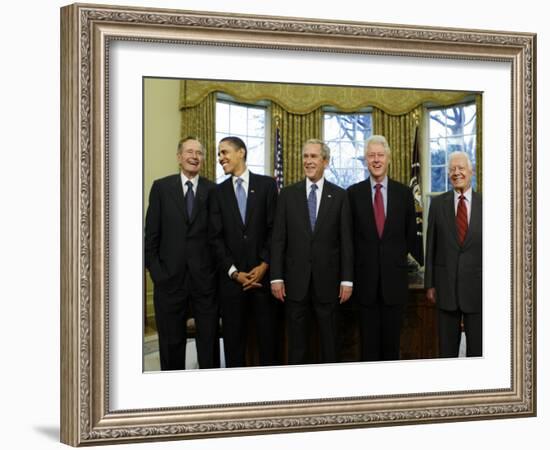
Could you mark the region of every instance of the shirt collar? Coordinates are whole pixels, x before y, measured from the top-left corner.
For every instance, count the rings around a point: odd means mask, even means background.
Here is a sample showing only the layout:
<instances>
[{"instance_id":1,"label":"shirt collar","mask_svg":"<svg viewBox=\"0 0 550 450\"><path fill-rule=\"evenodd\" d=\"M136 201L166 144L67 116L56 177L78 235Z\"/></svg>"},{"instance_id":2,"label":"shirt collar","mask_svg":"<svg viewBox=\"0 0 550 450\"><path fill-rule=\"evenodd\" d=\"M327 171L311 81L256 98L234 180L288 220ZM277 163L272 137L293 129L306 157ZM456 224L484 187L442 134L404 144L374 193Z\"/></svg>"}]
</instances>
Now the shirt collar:
<instances>
[{"instance_id":1,"label":"shirt collar","mask_svg":"<svg viewBox=\"0 0 550 450\"><path fill-rule=\"evenodd\" d=\"M454 197L455 201L459 201L459 196L463 194L468 203L471 203L472 193L472 189L471 187L463 193L462 194L459 192L455 190L453 191L454 193Z\"/></svg>"},{"instance_id":2,"label":"shirt collar","mask_svg":"<svg viewBox=\"0 0 550 450\"><path fill-rule=\"evenodd\" d=\"M181 177L182 185L185 186L187 181L191 181L193 185L193 187L195 190L198 184L199 177L198 173L195 177L191 178L188 178L183 172L180 172Z\"/></svg>"},{"instance_id":3,"label":"shirt collar","mask_svg":"<svg viewBox=\"0 0 550 450\"><path fill-rule=\"evenodd\" d=\"M387 174L381 182L377 182L373 179L369 177L370 178L371 188L373 191L376 185L377 184L381 184L383 188L387 190L388 181L388 177Z\"/></svg>"},{"instance_id":4,"label":"shirt collar","mask_svg":"<svg viewBox=\"0 0 550 450\"><path fill-rule=\"evenodd\" d=\"M233 174L232 179L233 185L235 185L238 178L241 178L246 186L247 185L249 184L250 172L248 168L246 168L244 172L239 176L238 177L234 175Z\"/></svg>"},{"instance_id":5,"label":"shirt collar","mask_svg":"<svg viewBox=\"0 0 550 450\"><path fill-rule=\"evenodd\" d=\"M324 176L323 176L316 182L315 183L319 191L321 191L323 187L324 183ZM306 177L306 191L309 193L311 187L313 183L310 179Z\"/></svg>"}]
</instances>

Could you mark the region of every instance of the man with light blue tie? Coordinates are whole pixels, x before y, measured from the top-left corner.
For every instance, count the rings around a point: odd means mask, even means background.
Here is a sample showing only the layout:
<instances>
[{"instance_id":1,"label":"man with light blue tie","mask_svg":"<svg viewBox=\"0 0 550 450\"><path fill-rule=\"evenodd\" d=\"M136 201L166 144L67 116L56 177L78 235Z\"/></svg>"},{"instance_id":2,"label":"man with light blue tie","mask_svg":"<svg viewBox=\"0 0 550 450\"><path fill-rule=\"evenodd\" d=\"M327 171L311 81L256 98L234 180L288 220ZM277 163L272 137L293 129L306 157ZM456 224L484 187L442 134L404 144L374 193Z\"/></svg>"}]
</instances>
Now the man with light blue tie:
<instances>
[{"instance_id":1,"label":"man with light blue tie","mask_svg":"<svg viewBox=\"0 0 550 450\"><path fill-rule=\"evenodd\" d=\"M346 191L324 179L324 171L330 161L330 149L322 140L310 139L303 145L303 163L306 179L281 189L272 240L271 289L274 297L285 304L288 330L288 364L303 364L309 361L307 356L311 339L309 328L310 316L314 316L319 328L319 362L330 363L338 361L337 342L337 310L339 303L344 303L350 298L353 287L353 264L352 227Z\"/></svg>"},{"instance_id":2,"label":"man with light blue tie","mask_svg":"<svg viewBox=\"0 0 550 450\"><path fill-rule=\"evenodd\" d=\"M220 141L218 149L219 162L225 173L232 176L216 187L211 197L210 214L210 241L219 269L219 295L226 367L241 367L247 365L246 356L246 349L248 334L248 317L251 313L254 318L259 365L274 365L280 363L277 327L277 321L279 305L269 292L269 274L271 237L277 199L277 187L273 178L250 172L246 164L247 150L246 145L239 137L229 136Z\"/></svg>"}]
</instances>

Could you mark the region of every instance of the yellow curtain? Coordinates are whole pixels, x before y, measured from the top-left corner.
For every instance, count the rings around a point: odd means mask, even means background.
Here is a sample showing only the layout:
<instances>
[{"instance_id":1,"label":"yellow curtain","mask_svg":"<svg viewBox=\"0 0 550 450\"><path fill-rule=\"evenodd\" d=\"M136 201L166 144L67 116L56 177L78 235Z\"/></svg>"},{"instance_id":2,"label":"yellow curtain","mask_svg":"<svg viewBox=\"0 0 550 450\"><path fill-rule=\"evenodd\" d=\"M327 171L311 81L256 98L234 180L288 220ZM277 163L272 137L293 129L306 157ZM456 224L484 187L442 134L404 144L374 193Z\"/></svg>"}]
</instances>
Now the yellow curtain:
<instances>
[{"instance_id":1,"label":"yellow curtain","mask_svg":"<svg viewBox=\"0 0 550 450\"><path fill-rule=\"evenodd\" d=\"M284 185L286 186L301 180L304 176L302 157L302 146L304 142L311 138L322 139L322 125L323 113L321 107L307 114L296 114L289 112L278 104L273 102L271 106L271 142L275 143L276 128L279 127L280 131L283 150L283 161ZM274 154L274 144L272 147L271 157L273 162Z\"/></svg>"},{"instance_id":2,"label":"yellow curtain","mask_svg":"<svg viewBox=\"0 0 550 450\"><path fill-rule=\"evenodd\" d=\"M482 153L483 148L482 144L483 138L483 133L482 129L483 119L482 94L476 94L476 154L475 156L476 160L476 164L475 171L476 169L477 186L476 188L477 192L482 192Z\"/></svg>"},{"instance_id":3,"label":"yellow curtain","mask_svg":"<svg viewBox=\"0 0 550 450\"><path fill-rule=\"evenodd\" d=\"M196 105L202 102L205 97L213 92L223 92L230 95L237 101L245 103L254 103L260 100L270 100L276 103L289 112L297 114L305 114L310 113L323 106L330 105L342 112L354 112L369 106L378 108L390 114L398 115L403 114L425 103L429 102L441 105L449 105L463 101L472 92L456 91L447 91L412 89L400 89L345 86L244 82L209 80L181 80L182 86L180 96L180 107L188 107Z\"/></svg>"},{"instance_id":4,"label":"yellow curtain","mask_svg":"<svg viewBox=\"0 0 550 450\"><path fill-rule=\"evenodd\" d=\"M216 140L215 127L216 105L216 93L212 92L205 97L200 103L194 106L181 108L181 137L194 136L198 138L203 144L205 151L205 158L201 171L201 175L211 180L215 180L216 176Z\"/></svg>"},{"instance_id":5,"label":"yellow curtain","mask_svg":"<svg viewBox=\"0 0 550 450\"><path fill-rule=\"evenodd\" d=\"M423 108L420 106L405 114L397 115L391 115L377 108L373 108L373 134L381 135L385 136L389 144L391 151L391 161L388 174L392 179L408 185L410 180L412 152L414 143L415 131L417 125L422 123Z\"/></svg>"}]
</instances>

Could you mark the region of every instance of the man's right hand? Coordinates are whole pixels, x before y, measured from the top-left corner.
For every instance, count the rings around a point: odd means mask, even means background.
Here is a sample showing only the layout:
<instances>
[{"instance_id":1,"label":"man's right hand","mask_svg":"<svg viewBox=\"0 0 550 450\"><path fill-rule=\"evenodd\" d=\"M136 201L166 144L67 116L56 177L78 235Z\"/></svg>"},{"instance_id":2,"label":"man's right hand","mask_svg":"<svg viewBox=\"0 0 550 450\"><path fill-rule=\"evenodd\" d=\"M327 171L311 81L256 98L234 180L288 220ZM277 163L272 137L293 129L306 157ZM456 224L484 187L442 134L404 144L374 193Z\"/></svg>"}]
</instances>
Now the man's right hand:
<instances>
[{"instance_id":1,"label":"man's right hand","mask_svg":"<svg viewBox=\"0 0 550 450\"><path fill-rule=\"evenodd\" d=\"M275 283L271 283L271 291L273 296L278 300L284 303L286 295L284 282L273 282Z\"/></svg>"},{"instance_id":2,"label":"man's right hand","mask_svg":"<svg viewBox=\"0 0 550 450\"><path fill-rule=\"evenodd\" d=\"M426 291L426 298L429 303L434 304L436 303L436 292L435 288L428 288Z\"/></svg>"}]
</instances>

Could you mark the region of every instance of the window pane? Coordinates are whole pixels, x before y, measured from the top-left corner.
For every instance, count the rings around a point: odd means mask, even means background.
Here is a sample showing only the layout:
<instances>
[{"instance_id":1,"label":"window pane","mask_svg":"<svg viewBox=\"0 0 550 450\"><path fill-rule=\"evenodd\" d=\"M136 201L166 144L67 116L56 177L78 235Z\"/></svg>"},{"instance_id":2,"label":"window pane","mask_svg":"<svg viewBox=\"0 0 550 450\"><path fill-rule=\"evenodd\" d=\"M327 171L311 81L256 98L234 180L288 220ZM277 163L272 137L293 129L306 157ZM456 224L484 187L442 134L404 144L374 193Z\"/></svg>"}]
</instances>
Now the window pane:
<instances>
[{"instance_id":1,"label":"window pane","mask_svg":"<svg viewBox=\"0 0 550 450\"><path fill-rule=\"evenodd\" d=\"M248 108L248 135L251 136L259 137L263 139L265 135L265 109Z\"/></svg>"},{"instance_id":2,"label":"window pane","mask_svg":"<svg viewBox=\"0 0 550 450\"><path fill-rule=\"evenodd\" d=\"M229 105L225 103L217 103L216 108L216 131L225 133L229 133Z\"/></svg>"},{"instance_id":3,"label":"window pane","mask_svg":"<svg viewBox=\"0 0 550 450\"><path fill-rule=\"evenodd\" d=\"M432 165L446 165L445 144L445 139L438 139L436 140L430 140L430 159Z\"/></svg>"},{"instance_id":4,"label":"window pane","mask_svg":"<svg viewBox=\"0 0 550 450\"><path fill-rule=\"evenodd\" d=\"M456 151L464 151L464 141L462 137L457 137L459 138L452 137L454 138L449 138L447 141L447 150L448 154L449 154Z\"/></svg>"},{"instance_id":5,"label":"window pane","mask_svg":"<svg viewBox=\"0 0 550 450\"><path fill-rule=\"evenodd\" d=\"M265 146L263 138L248 137L247 148L248 152L247 157L247 165L253 165L264 166L265 156Z\"/></svg>"},{"instance_id":6,"label":"window pane","mask_svg":"<svg viewBox=\"0 0 550 450\"><path fill-rule=\"evenodd\" d=\"M235 105L230 105L230 126L229 133L235 135L246 136L247 132L247 112L246 108L241 106Z\"/></svg>"},{"instance_id":7,"label":"window pane","mask_svg":"<svg viewBox=\"0 0 550 450\"><path fill-rule=\"evenodd\" d=\"M324 139L331 149L331 159L325 175L328 180L344 188L365 179L368 174L363 163L364 140L372 134L372 116L370 113L358 114L348 114L326 113L324 116Z\"/></svg>"},{"instance_id":8,"label":"window pane","mask_svg":"<svg viewBox=\"0 0 550 450\"><path fill-rule=\"evenodd\" d=\"M431 192L443 192L447 191L447 184L446 186L447 178L447 171L446 167L432 167L431 172Z\"/></svg>"},{"instance_id":9,"label":"window pane","mask_svg":"<svg viewBox=\"0 0 550 450\"><path fill-rule=\"evenodd\" d=\"M476 137L474 134L473 136L469 136L465 137L464 142L464 149L468 154L472 162L472 165L475 166L476 162Z\"/></svg>"},{"instance_id":10,"label":"window pane","mask_svg":"<svg viewBox=\"0 0 550 450\"><path fill-rule=\"evenodd\" d=\"M247 147L247 166L254 172L260 174L266 174L266 131L265 127L266 117L266 110L262 107L251 107L240 105L231 104L226 102L217 102L216 107L216 139L218 143L223 138L229 136L236 136L242 139L245 143ZM218 183L226 179L221 167L217 162L216 167L216 177ZM227 126L224 126L224 120Z\"/></svg>"},{"instance_id":11,"label":"window pane","mask_svg":"<svg viewBox=\"0 0 550 450\"><path fill-rule=\"evenodd\" d=\"M438 110L430 111L430 118L429 122L430 134L430 138L435 139L433 138L443 137L443 138L447 135L446 122L446 118L442 111Z\"/></svg>"},{"instance_id":12,"label":"window pane","mask_svg":"<svg viewBox=\"0 0 550 450\"><path fill-rule=\"evenodd\" d=\"M465 118L464 123L464 135L472 134L476 135L476 105L472 104L464 107Z\"/></svg>"},{"instance_id":13,"label":"window pane","mask_svg":"<svg viewBox=\"0 0 550 450\"><path fill-rule=\"evenodd\" d=\"M364 141L368 139L372 134L372 114L363 114L358 116L358 121L357 134L355 138L358 141ZM361 152L363 152L363 145L361 145Z\"/></svg>"},{"instance_id":14,"label":"window pane","mask_svg":"<svg viewBox=\"0 0 550 450\"><path fill-rule=\"evenodd\" d=\"M265 166L263 165L257 165L247 164L247 166L251 172L257 174L266 175L265 170Z\"/></svg>"},{"instance_id":15,"label":"window pane","mask_svg":"<svg viewBox=\"0 0 550 450\"><path fill-rule=\"evenodd\" d=\"M446 118L447 134L455 136L458 135L462 135L464 132L464 117L463 106L460 105L455 107L449 108L443 111Z\"/></svg>"},{"instance_id":16,"label":"window pane","mask_svg":"<svg viewBox=\"0 0 550 450\"><path fill-rule=\"evenodd\" d=\"M324 127L324 137L325 141L330 141L339 139L340 129L338 122L334 114L325 114Z\"/></svg>"}]
</instances>

